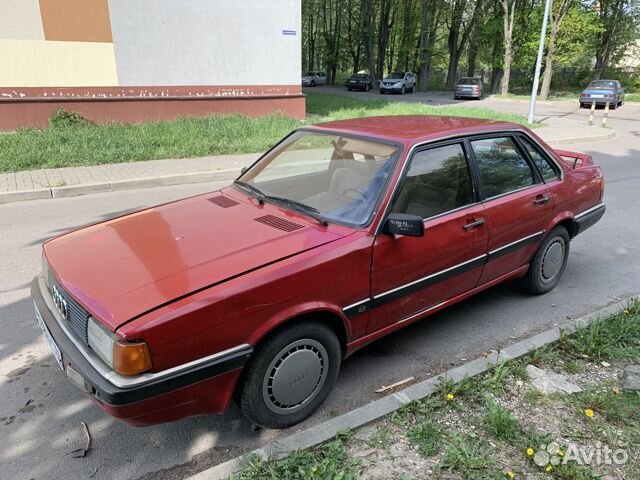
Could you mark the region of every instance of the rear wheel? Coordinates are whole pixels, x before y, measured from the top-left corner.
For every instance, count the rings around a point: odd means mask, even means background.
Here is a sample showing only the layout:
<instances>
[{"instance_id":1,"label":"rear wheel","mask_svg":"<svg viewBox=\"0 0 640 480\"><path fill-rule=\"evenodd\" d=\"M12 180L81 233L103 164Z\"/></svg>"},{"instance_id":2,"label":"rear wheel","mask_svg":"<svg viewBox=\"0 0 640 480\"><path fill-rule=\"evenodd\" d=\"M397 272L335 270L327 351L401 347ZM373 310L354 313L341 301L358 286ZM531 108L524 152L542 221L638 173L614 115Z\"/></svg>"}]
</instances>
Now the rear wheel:
<instances>
[{"instance_id":1,"label":"rear wheel","mask_svg":"<svg viewBox=\"0 0 640 480\"><path fill-rule=\"evenodd\" d=\"M565 269L569 254L570 238L566 229L562 226L558 226L551 231L543 241L536 252L531 262L529 270L523 280L524 288L531 293L536 294L543 294L552 290L558 283Z\"/></svg>"},{"instance_id":2,"label":"rear wheel","mask_svg":"<svg viewBox=\"0 0 640 480\"><path fill-rule=\"evenodd\" d=\"M341 360L341 346L335 334L327 325L317 322L295 323L269 338L257 348L253 358L247 368L240 397L240 406L245 416L258 425L270 428L285 428L300 422L312 414L324 400L332 389L339 372Z\"/></svg>"}]
</instances>

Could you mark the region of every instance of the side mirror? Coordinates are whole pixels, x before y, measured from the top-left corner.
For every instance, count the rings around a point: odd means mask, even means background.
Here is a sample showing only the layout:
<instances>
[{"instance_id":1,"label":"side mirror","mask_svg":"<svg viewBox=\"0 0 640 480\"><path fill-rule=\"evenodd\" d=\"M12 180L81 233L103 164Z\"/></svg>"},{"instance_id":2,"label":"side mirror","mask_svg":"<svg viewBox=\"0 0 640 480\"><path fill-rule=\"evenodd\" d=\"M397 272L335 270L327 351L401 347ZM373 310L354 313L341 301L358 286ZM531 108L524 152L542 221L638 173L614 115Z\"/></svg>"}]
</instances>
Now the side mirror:
<instances>
[{"instance_id":1,"label":"side mirror","mask_svg":"<svg viewBox=\"0 0 640 480\"><path fill-rule=\"evenodd\" d=\"M388 234L394 234L408 236L420 237L424 236L424 223L422 218L416 215L396 213L392 213L387 217L383 231Z\"/></svg>"},{"instance_id":2,"label":"side mirror","mask_svg":"<svg viewBox=\"0 0 640 480\"><path fill-rule=\"evenodd\" d=\"M248 169L248 167L246 166L244 167L242 167L241 170L241 175L245 173Z\"/></svg>"}]
</instances>

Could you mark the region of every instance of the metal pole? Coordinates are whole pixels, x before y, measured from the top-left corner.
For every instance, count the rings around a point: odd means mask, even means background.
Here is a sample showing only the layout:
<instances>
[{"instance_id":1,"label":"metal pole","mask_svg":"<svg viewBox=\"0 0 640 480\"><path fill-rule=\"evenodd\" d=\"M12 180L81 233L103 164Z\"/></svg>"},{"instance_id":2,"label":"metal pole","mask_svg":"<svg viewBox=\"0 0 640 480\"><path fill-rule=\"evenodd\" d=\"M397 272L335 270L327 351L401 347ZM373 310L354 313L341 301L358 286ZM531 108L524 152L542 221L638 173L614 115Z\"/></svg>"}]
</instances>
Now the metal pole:
<instances>
[{"instance_id":1,"label":"metal pole","mask_svg":"<svg viewBox=\"0 0 640 480\"><path fill-rule=\"evenodd\" d=\"M589 119L589 126L591 126L593 125L593 121L596 104L595 101L592 101L591 109Z\"/></svg>"},{"instance_id":2,"label":"metal pole","mask_svg":"<svg viewBox=\"0 0 640 480\"><path fill-rule=\"evenodd\" d=\"M549 13L552 0L546 0L543 22L541 31L540 40L533 83L528 118L528 123L532 124L534 119L535 107L540 74L545 41L546 36L547 20L549 16Z\"/></svg>"}]
</instances>

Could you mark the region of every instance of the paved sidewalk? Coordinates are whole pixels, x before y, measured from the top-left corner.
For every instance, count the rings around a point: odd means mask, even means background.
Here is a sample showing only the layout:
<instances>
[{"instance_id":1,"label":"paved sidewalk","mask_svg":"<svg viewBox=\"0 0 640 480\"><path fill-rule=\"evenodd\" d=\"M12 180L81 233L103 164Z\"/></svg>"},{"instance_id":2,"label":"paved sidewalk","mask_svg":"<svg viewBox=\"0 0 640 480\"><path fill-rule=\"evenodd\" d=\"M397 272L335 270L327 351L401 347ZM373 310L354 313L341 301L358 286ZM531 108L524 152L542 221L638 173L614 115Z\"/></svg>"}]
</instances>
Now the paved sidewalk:
<instances>
[{"instance_id":1,"label":"paved sidewalk","mask_svg":"<svg viewBox=\"0 0 640 480\"><path fill-rule=\"evenodd\" d=\"M92 166L34 170L0 174L0 204L26 200L64 197L130 189L214 181L232 180L238 175L242 167L250 164L259 157L259 153L250 154L206 157L198 158L143 161ZM584 124L564 118L552 117L540 119L548 125L534 131L552 145L577 144L611 138L616 135L614 130Z\"/></svg>"}]
</instances>

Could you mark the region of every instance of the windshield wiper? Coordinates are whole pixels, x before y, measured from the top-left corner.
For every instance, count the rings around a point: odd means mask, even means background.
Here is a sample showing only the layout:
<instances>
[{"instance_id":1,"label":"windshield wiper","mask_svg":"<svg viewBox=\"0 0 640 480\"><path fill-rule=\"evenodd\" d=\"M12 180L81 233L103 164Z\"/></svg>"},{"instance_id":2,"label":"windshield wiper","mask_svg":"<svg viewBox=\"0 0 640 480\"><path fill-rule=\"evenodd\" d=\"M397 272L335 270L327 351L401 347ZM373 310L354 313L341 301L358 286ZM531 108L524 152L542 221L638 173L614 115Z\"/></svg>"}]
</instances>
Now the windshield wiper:
<instances>
[{"instance_id":1,"label":"windshield wiper","mask_svg":"<svg viewBox=\"0 0 640 480\"><path fill-rule=\"evenodd\" d=\"M263 194L263 198L265 199L284 204L295 210L304 214L314 219L324 226L328 226L328 222L325 218L321 216L319 210L316 208L299 201L290 198L267 194Z\"/></svg>"},{"instance_id":2,"label":"windshield wiper","mask_svg":"<svg viewBox=\"0 0 640 480\"><path fill-rule=\"evenodd\" d=\"M264 202L265 193L258 188L253 185L243 181L239 180L235 180L233 184L240 186L240 187L253 193L260 204L263 204Z\"/></svg>"},{"instance_id":3,"label":"windshield wiper","mask_svg":"<svg viewBox=\"0 0 640 480\"><path fill-rule=\"evenodd\" d=\"M328 226L327 220L322 217L318 209L299 201L290 198L267 194L262 191L253 185L240 180L235 180L234 183L244 189L253 193L260 204L264 204L265 200L269 200L278 203L283 204L316 220L323 226Z\"/></svg>"}]
</instances>

